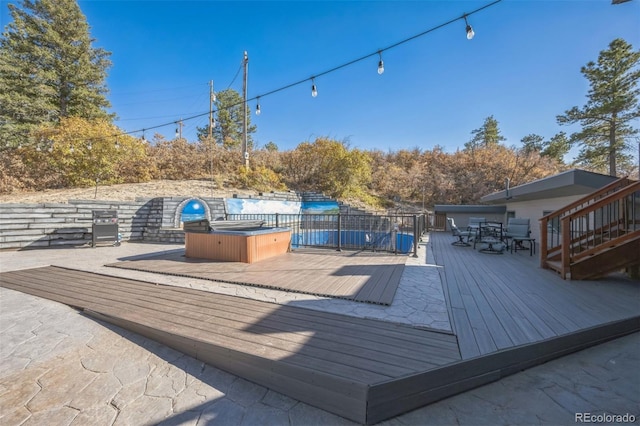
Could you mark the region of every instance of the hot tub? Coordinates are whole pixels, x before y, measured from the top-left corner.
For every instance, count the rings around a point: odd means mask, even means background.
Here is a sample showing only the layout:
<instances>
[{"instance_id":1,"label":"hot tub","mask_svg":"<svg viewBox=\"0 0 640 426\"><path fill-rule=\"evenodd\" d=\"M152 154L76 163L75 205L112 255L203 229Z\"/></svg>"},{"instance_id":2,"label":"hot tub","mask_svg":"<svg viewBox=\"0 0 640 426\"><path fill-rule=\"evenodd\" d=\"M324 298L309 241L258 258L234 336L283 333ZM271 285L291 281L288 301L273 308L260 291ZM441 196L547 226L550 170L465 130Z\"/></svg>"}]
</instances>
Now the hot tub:
<instances>
[{"instance_id":1,"label":"hot tub","mask_svg":"<svg viewBox=\"0 0 640 426\"><path fill-rule=\"evenodd\" d=\"M208 233L185 233L185 240L186 258L197 258L221 261L252 263L283 254L289 250L291 238L290 228L278 227L261 227L253 229L221 230L212 231Z\"/></svg>"}]
</instances>

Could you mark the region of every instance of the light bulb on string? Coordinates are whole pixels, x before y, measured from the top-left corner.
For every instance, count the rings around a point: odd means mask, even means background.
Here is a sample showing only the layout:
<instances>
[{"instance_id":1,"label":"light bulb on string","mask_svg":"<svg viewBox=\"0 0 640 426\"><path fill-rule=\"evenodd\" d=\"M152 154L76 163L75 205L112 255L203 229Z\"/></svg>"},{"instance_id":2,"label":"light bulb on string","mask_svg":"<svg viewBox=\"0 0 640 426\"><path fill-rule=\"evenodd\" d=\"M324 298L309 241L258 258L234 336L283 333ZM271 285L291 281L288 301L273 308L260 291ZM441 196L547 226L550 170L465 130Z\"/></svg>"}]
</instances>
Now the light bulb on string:
<instances>
[{"instance_id":1,"label":"light bulb on string","mask_svg":"<svg viewBox=\"0 0 640 426\"><path fill-rule=\"evenodd\" d=\"M384 72L384 63L382 57L381 51L379 51L379 57L380 57L378 65L378 69L377 71L379 75L382 75Z\"/></svg>"},{"instance_id":2,"label":"light bulb on string","mask_svg":"<svg viewBox=\"0 0 640 426\"><path fill-rule=\"evenodd\" d=\"M87 147L88 150L92 150L92 144L89 140Z\"/></svg>"},{"instance_id":3,"label":"light bulb on string","mask_svg":"<svg viewBox=\"0 0 640 426\"><path fill-rule=\"evenodd\" d=\"M255 115L259 115L261 114L261 110L259 100L260 97L257 97L257 101L255 113L257 114Z\"/></svg>"},{"instance_id":4,"label":"light bulb on string","mask_svg":"<svg viewBox=\"0 0 640 426\"><path fill-rule=\"evenodd\" d=\"M74 149L73 145L71 145L69 151L71 153L75 152L74 151Z\"/></svg>"},{"instance_id":5,"label":"light bulb on string","mask_svg":"<svg viewBox=\"0 0 640 426\"><path fill-rule=\"evenodd\" d=\"M115 143L115 149L120 149L120 145L117 137L116 136Z\"/></svg>"},{"instance_id":6,"label":"light bulb on string","mask_svg":"<svg viewBox=\"0 0 640 426\"><path fill-rule=\"evenodd\" d=\"M146 143L145 133L145 129L143 129L142 132L142 137L141 139L143 143Z\"/></svg>"},{"instance_id":7,"label":"light bulb on string","mask_svg":"<svg viewBox=\"0 0 640 426\"><path fill-rule=\"evenodd\" d=\"M312 85L311 94L313 98L317 97L318 91L317 93L317 88L315 84L315 80L316 79L312 78Z\"/></svg>"},{"instance_id":8,"label":"light bulb on string","mask_svg":"<svg viewBox=\"0 0 640 426\"><path fill-rule=\"evenodd\" d=\"M467 19L466 15L464 15L464 18L466 26L466 38L469 40L473 39L475 35L475 33L471 25L469 25Z\"/></svg>"}]
</instances>

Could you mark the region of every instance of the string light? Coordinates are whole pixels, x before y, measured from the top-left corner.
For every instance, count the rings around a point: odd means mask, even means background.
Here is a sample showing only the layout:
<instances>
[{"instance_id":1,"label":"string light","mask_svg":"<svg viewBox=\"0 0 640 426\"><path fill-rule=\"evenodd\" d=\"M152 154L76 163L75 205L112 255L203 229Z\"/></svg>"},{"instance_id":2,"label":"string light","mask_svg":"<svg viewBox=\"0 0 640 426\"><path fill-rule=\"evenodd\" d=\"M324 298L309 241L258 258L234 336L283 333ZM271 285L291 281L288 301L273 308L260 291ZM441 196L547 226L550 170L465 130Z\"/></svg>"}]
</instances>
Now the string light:
<instances>
[{"instance_id":1,"label":"string light","mask_svg":"<svg viewBox=\"0 0 640 426\"><path fill-rule=\"evenodd\" d=\"M90 150L92 150L92 145L91 141L88 141L87 149Z\"/></svg>"},{"instance_id":2,"label":"string light","mask_svg":"<svg viewBox=\"0 0 640 426\"><path fill-rule=\"evenodd\" d=\"M312 86L312 96L317 97L317 88L315 84L315 77L320 77L367 59L375 55L379 55L378 72L381 75L384 71L384 64L382 58L382 52L399 46L449 25L461 19L465 21L467 39L471 40L475 36L475 32L467 20L468 16L475 14L501 2L503 0L495 0L489 3L463 15L440 24L374 52L363 56L317 74L313 77L297 81L262 94L249 100L257 99L266 96L291 88L311 80ZM174 122L160 124L146 129L140 129L109 136L126 135L134 134L142 131L142 141L147 142L145 135L145 130L161 128L176 123ZM207 112L191 116L183 120L190 120L202 117L209 114L208 110ZM242 105L243 102L228 106L224 109L230 109ZM216 101L216 96L213 92L211 96L213 101ZM259 102L256 109L256 114L258 114L259 108ZM213 120L212 125L217 125ZM214 111L219 113L219 110Z\"/></svg>"},{"instance_id":3,"label":"string light","mask_svg":"<svg viewBox=\"0 0 640 426\"><path fill-rule=\"evenodd\" d=\"M120 146L119 141L116 135L115 142L115 149L120 149Z\"/></svg>"},{"instance_id":4,"label":"string light","mask_svg":"<svg viewBox=\"0 0 640 426\"><path fill-rule=\"evenodd\" d=\"M468 40L474 39L475 33L472 27L468 23L467 18L467 14L463 15L466 26L466 36Z\"/></svg>"},{"instance_id":5,"label":"string light","mask_svg":"<svg viewBox=\"0 0 640 426\"><path fill-rule=\"evenodd\" d=\"M259 116L261 114L261 110L259 100L260 100L260 96L258 96L257 99L257 101L255 113Z\"/></svg>"}]
</instances>

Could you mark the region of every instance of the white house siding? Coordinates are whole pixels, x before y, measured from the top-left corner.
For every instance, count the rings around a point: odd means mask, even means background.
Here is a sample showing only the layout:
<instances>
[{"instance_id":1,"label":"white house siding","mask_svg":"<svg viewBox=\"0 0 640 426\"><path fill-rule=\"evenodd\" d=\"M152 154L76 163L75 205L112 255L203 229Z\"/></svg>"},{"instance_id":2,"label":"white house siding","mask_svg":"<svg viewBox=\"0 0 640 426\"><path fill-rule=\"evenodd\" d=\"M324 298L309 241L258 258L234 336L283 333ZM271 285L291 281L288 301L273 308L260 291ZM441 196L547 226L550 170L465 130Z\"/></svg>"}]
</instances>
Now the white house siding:
<instances>
[{"instance_id":1,"label":"white house siding","mask_svg":"<svg viewBox=\"0 0 640 426\"><path fill-rule=\"evenodd\" d=\"M517 202L519 201L507 201L507 212L515 212L515 217L520 218L529 218L531 225L531 237L536 239L536 244L540 244L540 224L539 219L543 217L543 212L548 212L557 210L583 197L585 194L572 196Z\"/></svg>"}]
</instances>

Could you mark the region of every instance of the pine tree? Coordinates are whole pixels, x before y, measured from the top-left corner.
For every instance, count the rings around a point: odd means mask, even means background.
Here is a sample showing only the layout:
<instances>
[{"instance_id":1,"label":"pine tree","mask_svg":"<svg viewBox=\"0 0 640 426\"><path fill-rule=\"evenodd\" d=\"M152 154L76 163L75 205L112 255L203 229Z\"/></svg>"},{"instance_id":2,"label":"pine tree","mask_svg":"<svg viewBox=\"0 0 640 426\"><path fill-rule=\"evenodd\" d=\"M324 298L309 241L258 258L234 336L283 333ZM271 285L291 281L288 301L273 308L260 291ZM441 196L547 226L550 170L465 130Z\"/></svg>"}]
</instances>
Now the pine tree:
<instances>
[{"instance_id":1,"label":"pine tree","mask_svg":"<svg viewBox=\"0 0 640 426\"><path fill-rule=\"evenodd\" d=\"M580 70L590 83L587 104L580 108L575 106L556 118L559 124L571 124L578 123L582 126L582 130L571 135L570 139L572 143L579 142L582 146L576 162L598 171L605 171L608 167L609 175L616 176L619 168L629 168L633 157L629 154L632 149L629 138L639 132L630 124L640 117L640 107L638 103L640 70L637 66L640 62L640 52L632 50L632 46L622 39L615 39L610 44L608 49L600 52L597 63L590 62Z\"/></svg>"},{"instance_id":2,"label":"pine tree","mask_svg":"<svg viewBox=\"0 0 640 426\"><path fill-rule=\"evenodd\" d=\"M54 124L66 117L77 117L89 120L111 118L106 110L110 105L106 97L107 89L105 83L110 53L92 46L94 40L90 36L88 23L75 0L22 0L21 5L8 4L12 20L5 28L0 39L0 124L0 144L4 147L28 143L28 136L38 125L50 123Z\"/></svg>"},{"instance_id":3,"label":"pine tree","mask_svg":"<svg viewBox=\"0 0 640 426\"><path fill-rule=\"evenodd\" d=\"M541 155L552 159L561 164L563 164L564 160L564 156L570 151L571 145L567 137L565 132L560 132L555 135L549 140L544 142L542 151L540 153Z\"/></svg>"},{"instance_id":4,"label":"pine tree","mask_svg":"<svg viewBox=\"0 0 640 426\"><path fill-rule=\"evenodd\" d=\"M215 106L217 119L217 124L213 129L212 134L217 144L228 149L236 149L242 145L243 129L243 123L242 119L243 109L243 100L240 94L236 91L232 89L226 89L216 94ZM253 140L251 134L256 132L256 126L251 124L251 113L249 108L247 111L247 146L253 148ZM205 141L208 131L208 126L202 128L198 128L198 138Z\"/></svg>"},{"instance_id":5,"label":"pine tree","mask_svg":"<svg viewBox=\"0 0 640 426\"><path fill-rule=\"evenodd\" d=\"M465 149L470 150L477 148L490 146L499 144L499 142L507 140L501 134L498 125L498 121L491 115L485 119L483 126L472 131L473 138L465 144Z\"/></svg>"},{"instance_id":6,"label":"pine tree","mask_svg":"<svg viewBox=\"0 0 640 426\"><path fill-rule=\"evenodd\" d=\"M521 144L522 142L524 153L536 152L540 152L544 147L544 139L542 136L535 134L529 134L521 139Z\"/></svg>"}]
</instances>

